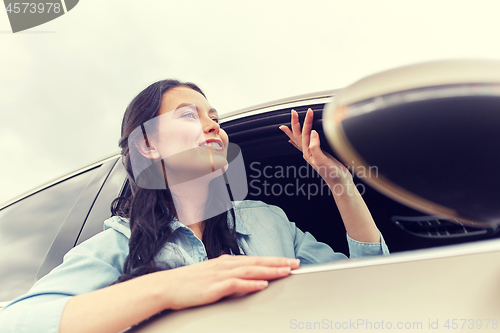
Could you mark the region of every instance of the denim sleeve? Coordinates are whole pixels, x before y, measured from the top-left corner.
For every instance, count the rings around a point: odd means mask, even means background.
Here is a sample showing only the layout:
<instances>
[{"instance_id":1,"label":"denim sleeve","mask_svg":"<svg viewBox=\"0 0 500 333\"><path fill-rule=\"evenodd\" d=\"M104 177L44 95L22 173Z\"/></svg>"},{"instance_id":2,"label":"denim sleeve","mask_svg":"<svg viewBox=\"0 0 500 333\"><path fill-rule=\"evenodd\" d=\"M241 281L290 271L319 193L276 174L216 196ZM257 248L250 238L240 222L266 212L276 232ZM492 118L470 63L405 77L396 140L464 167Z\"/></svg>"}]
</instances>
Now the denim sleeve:
<instances>
[{"instance_id":1,"label":"denim sleeve","mask_svg":"<svg viewBox=\"0 0 500 333\"><path fill-rule=\"evenodd\" d=\"M287 223L293 239L295 253L295 257L301 260L301 264L323 263L337 260L348 259L345 254L338 252L334 252L330 246L324 243L317 241L312 234L303 231L296 227L295 223L289 221L285 213L280 207L269 205L268 207L276 214L280 216L281 220ZM353 258L365 256L382 255L388 255L389 251L382 235L380 233L381 243L369 243L359 242L352 239L347 235L350 257Z\"/></svg>"},{"instance_id":2,"label":"denim sleeve","mask_svg":"<svg viewBox=\"0 0 500 333\"><path fill-rule=\"evenodd\" d=\"M338 252L334 252L330 246L324 243L317 241L313 235L308 232L304 232L298 228L294 222L290 222L284 211L279 206L268 205L267 207L275 214L275 218L268 222L269 223L274 222L277 229L284 228L279 233L282 238L286 236L285 242L289 242L294 245L292 250L294 253L295 258L300 259L302 264L306 264L323 263L337 260L348 259L345 254Z\"/></svg>"},{"instance_id":3,"label":"denim sleeve","mask_svg":"<svg viewBox=\"0 0 500 333\"><path fill-rule=\"evenodd\" d=\"M295 229L295 236L294 243L296 258L300 259L302 264L324 263L332 261L347 259L346 255L340 252L336 252L327 244L317 241L313 235L308 232L304 232L297 228L293 222L290 222L291 227Z\"/></svg>"},{"instance_id":4,"label":"denim sleeve","mask_svg":"<svg viewBox=\"0 0 500 333\"><path fill-rule=\"evenodd\" d=\"M366 256L385 255L390 255L389 250L381 233L380 234L381 239L380 243L370 243L360 242L355 240L351 238L346 234L350 254L350 258L354 258Z\"/></svg>"},{"instance_id":5,"label":"denim sleeve","mask_svg":"<svg viewBox=\"0 0 500 333\"><path fill-rule=\"evenodd\" d=\"M93 237L74 248L65 255L63 263L41 279L37 281L27 294L19 297L0 311L0 332L5 333L28 333L41 332L58 333L62 313L66 304L72 296L90 292L107 286L114 282L121 275L123 263L128 252L128 238L115 230L109 229Z\"/></svg>"}]
</instances>

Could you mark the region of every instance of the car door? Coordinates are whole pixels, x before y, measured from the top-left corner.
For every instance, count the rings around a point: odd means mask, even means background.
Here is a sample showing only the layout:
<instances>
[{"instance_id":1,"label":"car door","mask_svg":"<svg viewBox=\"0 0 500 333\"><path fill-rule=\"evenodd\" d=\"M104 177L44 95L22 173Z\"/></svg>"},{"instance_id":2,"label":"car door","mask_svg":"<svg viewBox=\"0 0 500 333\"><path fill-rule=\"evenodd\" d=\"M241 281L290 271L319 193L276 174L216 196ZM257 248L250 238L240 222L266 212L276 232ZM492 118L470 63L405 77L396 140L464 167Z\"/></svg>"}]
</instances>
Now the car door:
<instances>
[{"instance_id":1,"label":"car door","mask_svg":"<svg viewBox=\"0 0 500 333\"><path fill-rule=\"evenodd\" d=\"M27 292L33 283L61 263L64 254L75 245L89 213L110 172L116 163L118 157L112 157L91 165L58 179L4 205L0 210L0 286L0 307L16 297Z\"/></svg>"}]
</instances>

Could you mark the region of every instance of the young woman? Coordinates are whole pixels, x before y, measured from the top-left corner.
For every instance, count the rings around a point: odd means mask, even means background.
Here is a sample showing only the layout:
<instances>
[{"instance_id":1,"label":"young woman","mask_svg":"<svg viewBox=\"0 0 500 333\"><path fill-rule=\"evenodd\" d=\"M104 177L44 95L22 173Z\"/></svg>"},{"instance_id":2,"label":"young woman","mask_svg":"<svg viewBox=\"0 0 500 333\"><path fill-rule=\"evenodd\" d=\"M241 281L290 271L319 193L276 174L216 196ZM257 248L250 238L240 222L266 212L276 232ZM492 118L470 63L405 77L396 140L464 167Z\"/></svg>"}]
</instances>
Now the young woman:
<instances>
[{"instance_id":1,"label":"young woman","mask_svg":"<svg viewBox=\"0 0 500 333\"><path fill-rule=\"evenodd\" d=\"M1 332L118 332L166 309L181 309L214 302L230 294L255 292L267 287L267 281L288 276L301 263L324 262L347 258L297 228L278 207L255 201L232 202L224 211L209 209L217 204L210 186L228 169L227 152L228 136L219 126L217 112L196 85L166 79L150 85L131 102L124 115L120 145L132 192L131 198L116 198L113 207L113 217L105 222L105 230L68 252L63 263L35 284L28 294L17 299L0 312ZM292 110L291 129L285 126L280 127L289 138L289 142L303 152L303 158L316 169L330 187L341 186L346 190L333 197L345 223L351 257L369 255L388 254L388 250L367 208L353 183L351 175L341 163L321 151L318 133L311 131L313 114L309 109L301 131L297 113Z\"/></svg>"}]
</instances>

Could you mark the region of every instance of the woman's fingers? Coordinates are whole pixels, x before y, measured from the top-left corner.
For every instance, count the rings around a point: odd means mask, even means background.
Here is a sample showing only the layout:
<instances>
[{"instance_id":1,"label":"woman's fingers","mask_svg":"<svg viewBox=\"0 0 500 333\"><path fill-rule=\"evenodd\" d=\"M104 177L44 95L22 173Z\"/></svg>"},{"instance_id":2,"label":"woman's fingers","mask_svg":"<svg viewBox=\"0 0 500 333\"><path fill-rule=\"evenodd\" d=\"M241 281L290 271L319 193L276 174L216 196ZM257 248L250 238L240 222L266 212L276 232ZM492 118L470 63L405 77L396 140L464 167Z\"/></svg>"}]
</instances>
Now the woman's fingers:
<instances>
[{"instance_id":1,"label":"woman's fingers","mask_svg":"<svg viewBox=\"0 0 500 333\"><path fill-rule=\"evenodd\" d=\"M216 281L211 281L207 283L201 283L199 282L192 285L188 285L184 284L179 286L176 291L170 297L170 303L167 309L177 310L202 305L209 304L236 293L249 293L259 291L266 288L268 286L268 282L264 280L248 280L236 278L229 278Z\"/></svg>"},{"instance_id":2,"label":"woman's fingers","mask_svg":"<svg viewBox=\"0 0 500 333\"><path fill-rule=\"evenodd\" d=\"M227 279L213 285L209 291L210 295L208 297L210 301L206 303L210 303L215 302L225 297L238 293L250 293L259 291L266 288L268 286L268 282L263 280L245 280L234 278L232 279Z\"/></svg>"},{"instance_id":3,"label":"woman's fingers","mask_svg":"<svg viewBox=\"0 0 500 333\"><path fill-rule=\"evenodd\" d=\"M295 142L294 134L292 132L286 125L282 125L278 128L281 130L291 139L287 141L300 151L302 151L301 147L296 143Z\"/></svg>"},{"instance_id":4,"label":"woman's fingers","mask_svg":"<svg viewBox=\"0 0 500 333\"><path fill-rule=\"evenodd\" d=\"M226 296L236 293L246 293L258 291L265 288L268 280L278 279L290 275L291 270L299 268L300 260L281 257L272 257L236 256L222 255L220 257L199 263L170 270L164 272L170 279L168 284L167 295L168 303L167 308L174 309L180 309L214 302Z\"/></svg>"},{"instance_id":5,"label":"woman's fingers","mask_svg":"<svg viewBox=\"0 0 500 333\"><path fill-rule=\"evenodd\" d=\"M300 147L297 145L291 140L287 141L300 151L302 151Z\"/></svg>"},{"instance_id":6,"label":"woman's fingers","mask_svg":"<svg viewBox=\"0 0 500 333\"><path fill-rule=\"evenodd\" d=\"M308 109L302 129L299 120L298 113L294 110L291 111L291 129L284 125L282 125L278 128L281 130L290 138L289 143L290 143L299 150L303 152L304 159L309 160L311 153L308 149L310 142L310 135L312 127L313 121L313 113L312 109Z\"/></svg>"},{"instance_id":7,"label":"woman's fingers","mask_svg":"<svg viewBox=\"0 0 500 333\"><path fill-rule=\"evenodd\" d=\"M237 256L223 255L215 259L211 259L212 262L221 262L228 268L233 268L243 266L259 266L278 267L287 266L293 269L299 268L300 264L300 260L282 257L274 257L252 256L241 255Z\"/></svg>"},{"instance_id":8,"label":"woman's fingers","mask_svg":"<svg viewBox=\"0 0 500 333\"><path fill-rule=\"evenodd\" d=\"M246 266L233 269L226 272L227 278L236 278L248 280L272 280L284 277L290 275L291 269L289 266L277 267L253 266Z\"/></svg>"},{"instance_id":9,"label":"woman's fingers","mask_svg":"<svg viewBox=\"0 0 500 333\"><path fill-rule=\"evenodd\" d=\"M285 277L290 275L291 270L290 266L277 267L255 266L241 266L225 272L226 277L222 277L219 281L213 284L210 289L209 302L214 302L224 297L237 293L249 293L258 291L266 288L268 284L267 280L273 280Z\"/></svg>"},{"instance_id":10,"label":"woman's fingers","mask_svg":"<svg viewBox=\"0 0 500 333\"><path fill-rule=\"evenodd\" d=\"M320 159L327 158L324 154L320 147L320 142L319 135L314 129L311 133L311 138L310 143L308 146L311 153L317 162L319 158Z\"/></svg>"},{"instance_id":11,"label":"woman's fingers","mask_svg":"<svg viewBox=\"0 0 500 333\"><path fill-rule=\"evenodd\" d=\"M311 153L309 149L310 141L310 136L312 127L313 119L313 111L309 108L306 114L302 131L302 140L301 145L302 143L303 151L304 159L308 160L311 155Z\"/></svg>"},{"instance_id":12,"label":"woman's fingers","mask_svg":"<svg viewBox=\"0 0 500 333\"><path fill-rule=\"evenodd\" d=\"M281 130L290 138L289 142L293 144L294 136L291 130L285 125L283 125L279 126L280 131Z\"/></svg>"},{"instance_id":13,"label":"woman's fingers","mask_svg":"<svg viewBox=\"0 0 500 333\"><path fill-rule=\"evenodd\" d=\"M298 119L298 114L295 110L291 110L291 129L289 128L285 125L282 125L278 128L281 130L290 138L289 142L295 147L301 151L302 151L302 149L301 142L302 144L301 134L300 123Z\"/></svg>"},{"instance_id":14,"label":"woman's fingers","mask_svg":"<svg viewBox=\"0 0 500 333\"><path fill-rule=\"evenodd\" d=\"M299 140L301 136L302 132L301 131L299 119L298 114L295 110L292 110L291 113L291 125L293 134L293 138L296 143L301 143L301 140Z\"/></svg>"},{"instance_id":15,"label":"woman's fingers","mask_svg":"<svg viewBox=\"0 0 500 333\"><path fill-rule=\"evenodd\" d=\"M340 172L343 177L347 179L351 176L349 170L341 163L331 155L320 148L320 139L318 133L312 130L314 112L309 108L305 117L303 126L301 131L298 113L294 110L291 111L291 131L286 125L282 125L278 128L281 130L290 138L289 142L303 153L303 158L317 171L327 184L338 181Z\"/></svg>"},{"instance_id":16,"label":"woman's fingers","mask_svg":"<svg viewBox=\"0 0 500 333\"><path fill-rule=\"evenodd\" d=\"M283 258L279 257L263 257L241 256L224 257L226 256L213 259L214 264L213 269L216 269L216 274L212 275L216 280L225 280L234 278L248 280L273 280L288 276L293 269L299 268L300 264L300 260L296 259Z\"/></svg>"}]
</instances>

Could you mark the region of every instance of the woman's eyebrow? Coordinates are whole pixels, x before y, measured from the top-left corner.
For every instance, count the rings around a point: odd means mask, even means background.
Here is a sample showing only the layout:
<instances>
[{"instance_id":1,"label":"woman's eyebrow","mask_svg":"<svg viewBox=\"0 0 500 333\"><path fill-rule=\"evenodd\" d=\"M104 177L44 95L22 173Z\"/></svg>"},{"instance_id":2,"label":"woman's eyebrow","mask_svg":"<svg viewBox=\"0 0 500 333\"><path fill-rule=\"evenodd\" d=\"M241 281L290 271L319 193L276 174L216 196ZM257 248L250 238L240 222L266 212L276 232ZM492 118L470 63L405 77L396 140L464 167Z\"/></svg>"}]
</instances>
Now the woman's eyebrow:
<instances>
[{"instance_id":1,"label":"woman's eyebrow","mask_svg":"<svg viewBox=\"0 0 500 333\"><path fill-rule=\"evenodd\" d=\"M179 104L175 109L174 112L184 107L189 106L195 109L196 110L197 110L196 105L195 105L191 103L183 103Z\"/></svg>"},{"instance_id":2,"label":"woman's eyebrow","mask_svg":"<svg viewBox=\"0 0 500 333\"><path fill-rule=\"evenodd\" d=\"M216 109L213 108L208 111L209 116L211 114L215 114L218 118L218 113Z\"/></svg>"}]
</instances>

